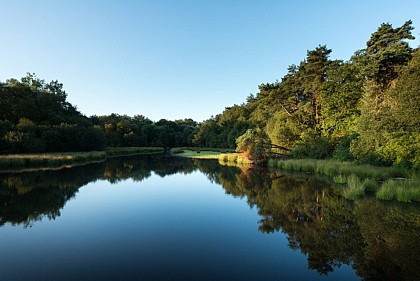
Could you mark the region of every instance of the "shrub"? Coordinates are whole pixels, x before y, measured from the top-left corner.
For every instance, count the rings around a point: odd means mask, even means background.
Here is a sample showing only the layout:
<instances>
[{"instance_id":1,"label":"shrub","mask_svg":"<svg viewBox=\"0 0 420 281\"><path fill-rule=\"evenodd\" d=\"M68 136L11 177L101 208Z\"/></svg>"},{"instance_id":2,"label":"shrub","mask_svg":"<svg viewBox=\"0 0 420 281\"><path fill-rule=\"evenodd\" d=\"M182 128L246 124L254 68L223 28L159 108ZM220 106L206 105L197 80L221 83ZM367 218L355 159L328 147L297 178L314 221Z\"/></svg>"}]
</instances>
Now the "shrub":
<instances>
[{"instance_id":1,"label":"shrub","mask_svg":"<svg viewBox=\"0 0 420 281\"><path fill-rule=\"evenodd\" d=\"M356 135L348 135L350 136L345 136L340 139L335 148L332 155L334 159L342 161L352 161L355 159L354 158L350 151L350 145L352 141L352 140L356 138Z\"/></svg>"}]
</instances>

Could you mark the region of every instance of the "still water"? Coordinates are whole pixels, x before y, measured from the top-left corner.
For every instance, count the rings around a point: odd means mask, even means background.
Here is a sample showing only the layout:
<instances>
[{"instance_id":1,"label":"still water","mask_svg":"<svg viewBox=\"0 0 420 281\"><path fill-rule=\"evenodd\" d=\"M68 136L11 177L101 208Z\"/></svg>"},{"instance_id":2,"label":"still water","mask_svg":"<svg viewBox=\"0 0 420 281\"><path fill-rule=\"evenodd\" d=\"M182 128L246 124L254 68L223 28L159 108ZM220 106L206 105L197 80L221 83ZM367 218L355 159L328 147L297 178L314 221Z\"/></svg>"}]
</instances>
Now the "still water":
<instances>
[{"instance_id":1,"label":"still water","mask_svg":"<svg viewBox=\"0 0 420 281\"><path fill-rule=\"evenodd\" d=\"M52 171L0 172L0 280L420 280L420 209L418 205L386 204L369 198L355 203L344 200L340 195L342 187L332 185L324 179L302 175L287 175L278 171L222 166L215 161L148 156L110 159L106 162Z\"/></svg>"}]
</instances>

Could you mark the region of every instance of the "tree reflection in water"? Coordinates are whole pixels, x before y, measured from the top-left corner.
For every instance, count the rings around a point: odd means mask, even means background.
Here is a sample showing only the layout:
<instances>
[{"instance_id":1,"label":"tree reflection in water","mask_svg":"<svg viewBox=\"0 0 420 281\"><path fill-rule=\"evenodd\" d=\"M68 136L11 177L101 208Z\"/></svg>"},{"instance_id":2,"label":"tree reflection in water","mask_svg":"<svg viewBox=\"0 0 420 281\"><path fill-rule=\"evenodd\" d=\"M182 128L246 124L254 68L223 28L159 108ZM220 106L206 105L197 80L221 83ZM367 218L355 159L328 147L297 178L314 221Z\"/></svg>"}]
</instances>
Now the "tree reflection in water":
<instances>
[{"instance_id":1,"label":"tree reflection in water","mask_svg":"<svg viewBox=\"0 0 420 281\"><path fill-rule=\"evenodd\" d=\"M257 207L260 218L258 230L266 234L282 231L287 237L290 248L301 251L307 256L308 266L322 274L327 274L343 264L349 264L356 270L357 274L366 280L420 280L420 273L417 269L420 262L420 209L418 205L411 205L385 203L369 198L351 203L342 197L340 188L333 187L328 181L316 177L289 175L265 169L228 167L219 165L218 161L195 160L149 156L142 157L113 158L106 162L53 171L0 174L0 226L8 223L28 226L44 217L51 219L57 218L66 202L74 197L80 187L97 180L106 180L113 183L129 179L140 181L147 179L153 173L162 177L178 173L189 173L198 170L207 176L210 181L220 184L230 196L245 198L250 207Z\"/></svg>"},{"instance_id":2,"label":"tree reflection in water","mask_svg":"<svg viewBox=\"0 0 420 281\"><path fill-rule=\"evenodd\" d=\"M281 231L286 234L289 242L289 247L295 250L299 250L307 256L309 268L316 270L321 274L327 274L343 264L351 265L364 280L420 280L420 273L418 269L420 262L420 206L413 204L407 205L399 203L386 203L370 198L354 202L347 201L341 195L341 188L333 187L328 181L315 177L287 175L265 169L243 168L216 168L204 169L202 163L198 167L211 179L222 185L228 194L247 198L248 203L251 207L256 206L261 217L259 224L259 230L264 233L270 233ZM233 170L220 172L225 169Z\"/></svg>"}]
</instances>

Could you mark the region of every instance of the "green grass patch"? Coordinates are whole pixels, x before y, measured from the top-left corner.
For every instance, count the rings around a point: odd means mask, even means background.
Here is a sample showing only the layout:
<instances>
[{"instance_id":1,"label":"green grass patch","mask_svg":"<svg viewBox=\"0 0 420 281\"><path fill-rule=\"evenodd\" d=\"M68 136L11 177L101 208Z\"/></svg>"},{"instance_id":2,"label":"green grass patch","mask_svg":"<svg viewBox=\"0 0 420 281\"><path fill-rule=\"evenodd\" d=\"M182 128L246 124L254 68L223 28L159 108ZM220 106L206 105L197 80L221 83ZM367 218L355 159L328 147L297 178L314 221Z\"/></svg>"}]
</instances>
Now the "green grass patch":
<instances>
[{"instance_id":1,"label":"green grass patch","mask_svg":"<svg viewBox=\"0 0 420 281\"><path fill-rule=\"evenodd\" d=\"M347 183L347 177L343 175L339 174L341 175L334 176L333 179L335 183L339 184L343 184Z\"/></svg>"},{"instance_id":2,"label":"green grass patch","mask_svg":"<svg viewBox=\"0 0 420 281\"><path fill-rule=\"evenodd\" d=\"M0 169L14 169L29 168L52 167L57 167L65 165L70 165L100 161L104 161L107 157L118 156L142 154L163 153L163 148L149 147L119 147L115 148L109 148L105 151L75 152L51 153L29 154L0 155Z\"/></svg>"},{"instance_id":3,"label":"green grass patch","mask_svg":"<svg viewBox=\"0 0 420 281\"><path fill-rule=\"evenodd\" d=\"M335 160L326 160L304 159L289 159L285 160L269 159L269 167L277 167L283 170L289 171L312 172L328 176L333 178L340 175L345 176L356 175L359 179L364 179L368 178L377 181L381 181L397 177L407 177L407 170L394 167L380 167L368 165L359 165L352 162L343 162Z\"/></svg>"},{"instance_id":4,"label":"green grass patch","mask_svg":"<svg viewBox=\"0 0 420 281\"><path fill-rule=\"evenodd\" d=\"M394 180L389 180L382 184L377 193L376 192L376 196L378 199L385 200L392 200L396 198L396 184Z\"/></svg>"},{"instance_id":5,"label":"green grass patch","mask_svg":"<svg viewBox=\"0 0 420 281\"><path fill-rule=\"evenodd\" d=\"M363 183L362 183L366 192L374 193L378 190L379 186L379 184L377 181L368 178L364 180Z\"/></svg>"},{"instance_id":6,"label":"green grass patch","mask_svg":"<svg viewBox=\"0 0 420 281\"><path fill-rule=\"evenodd\" d=\"M343 194L345 198L351 200L355 200L360 197L364 196L365 192L365 187L362 182L356 175L352 175L347 178L347 186L348 187L344 188Z\"/></svg>"},{"instance_id":7,"label":"green grass patch","mask_svg":"<svg viewBox=\"0 0 420 281\"><path fill-rule=\"evenodd\" d=\"M396 200L402 202L420 202L420 178L418 171L405 169L398 167L381 167L369 165L361 165L351 162L344 162L333 160L295 159L289 159L285 160L277 159L270 159L268 163L269 167L279 168L286 171L309 172L327 176L333 179L334 182L340 184L347 184L343 191L344 197L351 200L355 200L367 193L374 193L378 199L385 200ZM381 186L379 182L384 182Z\"/></svg>"},{"instance_id":8,"label":"green grass patch","mask_svg":"<svg viewBox=\"0 0 420 281\"><path fill-rule=\"evenodd\" d=\"M198 151L186 150L182 150L182 152L178 152L175 154L173 155L177 156L189 158L208 159L218 159L220 154L220 152L212 151Z\"/></svg>"},{"instance_id":9,"label":"green grass patch","mask_svg":"<svg viewBox=\"0 0 420 281\"><path fill-rule=\"evenodd\" d=\"M420 181L417 179L399 179L397 180L389 180L383 183L376 194L376 198L383 200L396 200L400 202L420 202Z\"/></svg>"},{"instance_id":10,"label":"green grass patch","mask_svg":"<svg viewBox=\"0 0 420 281\"><path fill-rule=\"evenodd\" d=\"M16 168L37 167L59 166L64 165L74 164L82 162L97 161L105 160L107 156L106 152L102 151L93 151L89 152L77 152L53 153L31 154L24 154L2 155L0 157L0 169L12 169Z\"/></svg>"}]
</instances>

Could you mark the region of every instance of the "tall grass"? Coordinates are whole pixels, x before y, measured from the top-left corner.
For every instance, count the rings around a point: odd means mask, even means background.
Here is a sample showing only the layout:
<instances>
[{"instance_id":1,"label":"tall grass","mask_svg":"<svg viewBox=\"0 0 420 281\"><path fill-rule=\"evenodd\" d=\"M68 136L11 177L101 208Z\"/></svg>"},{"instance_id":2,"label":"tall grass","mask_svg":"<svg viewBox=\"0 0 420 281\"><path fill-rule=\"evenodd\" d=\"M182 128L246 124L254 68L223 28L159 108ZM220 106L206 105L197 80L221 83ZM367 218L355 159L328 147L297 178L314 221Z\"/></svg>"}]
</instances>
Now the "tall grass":
<instances>
[{"instance_id":1,"label":"tall grass","mask_svg":"<svg viewBox=\"0 0 420 281\"><path fill-rule=\"evenodd\" d=\"M398 180L389 180L383 183L376 194L376 198L383 200L396 200L402 202L420 202L420 181L417 179L400 179Z\"/></svg>"},{"instance_id":2,"label":"tall grass","mask_svg":"<svg viewBox=\"0 0 420 281\"><path fill-rule=\"evenodd\" d=\"M350 162L342 162L334 160L297 159L290 159L286 160L270 159L269 162L269 166L278 168L289 171L311 172L325 175L330 177L355 175L362 180L367 178L378 181L398 177L405 177L407 172L400 168L390 167L380 167L368 165L360 165Z\"/></svg>"},{"instance_id":3,"label":"tall grass","mask_svg":"<svg viewBox=\"0 0 420 281\"><path fill-rule=\"evenodd\" d=\"M116 148L109 148L105 151L75 152L52 153L28 154L0 155L0 169L16 169L27 168L50 167L57 167L61 166L100 161L104 161L107 157L129 155L139 154L162 153L164 148L148 147L118 147Z\"/></svg>"},{"instance_id":4,"label":"tall grass","mask_svg":"<svg viewBox=\"0 0 420 281\"><path fill-rule=\"evenodd\" d=\"M339 174L341 175L334 176L333 178L334 182L339 184L343 184L347 183L347 177L343 175Z\"/></svg>"},{"instance_id":5,"label":"tall grass","mask_svg":"<svg viewBox=\"0 0 420 281\"><path fill-rule=\"evenodd\" d=\"M356 175L352 175L347 178L347 184L348 186L344 189L343 194L345 198L350 200L354 200L365 195L365 187L362 182Z\"/></svg>"},{"instance_id":6,"label":"tall grass","mask_svg":"<svg viewBox=\"0 0 420 281\"><path fill-rule=\"evenodd\" d=\"M0 155L0 169L15 168L32 167L55 166L67 165L72 164L84 162L98 161L105 160L107 156L106 152L102 151L90 151L92 152L55 153L33 154L26 154L4 155Z\"/></svg>"},{"instance_id":7,"label":"tall grass","mask_svg":"<svg viewBox=\"0 0 420 281\"><path fill-rule=\"evenodd\" d=\"M364 195L366 193L376 193L377 198L383 200L396 200L402 202L410 202L415 201L420 202L420 178L417 172L395 167L381 167L369 165L360 165L350 162L343 162L332 160L294 159L283 160L275 159L270 159L268 163L269 167L278 168L288 171L310 172L328 176L334 180L338 184L347 184L343 192L345 198L353 200ZM383 182L381 186L379 182Z\"/></svg>"}]
</instances>

